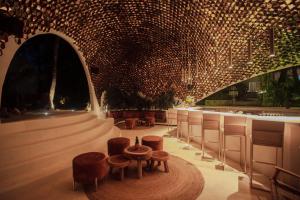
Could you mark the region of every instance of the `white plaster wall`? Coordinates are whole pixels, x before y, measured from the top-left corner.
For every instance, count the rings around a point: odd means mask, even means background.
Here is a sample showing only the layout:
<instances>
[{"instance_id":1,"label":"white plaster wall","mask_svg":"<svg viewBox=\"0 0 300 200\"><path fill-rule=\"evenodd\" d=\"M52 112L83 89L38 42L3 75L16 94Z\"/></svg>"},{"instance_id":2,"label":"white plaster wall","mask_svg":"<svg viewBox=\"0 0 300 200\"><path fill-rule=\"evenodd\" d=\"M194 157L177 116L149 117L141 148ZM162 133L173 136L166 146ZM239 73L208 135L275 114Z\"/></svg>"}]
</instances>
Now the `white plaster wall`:
<instances>
[{"instance_id":1,"label":"white plaster wall","mask_svg":"<svg viewBox=\"0 0 300 200\"><path fill-rule=\"evenodd\" d=\"M92 151L107 152L107 147L106 143L108 139L118 136L118 129L114 127L112 118L104 119L100 119L91 113L74 114L67 116L58 116L44 119L26 120L20 122L0 123L0 193L2 193L27 184L43 177L48 176L60 170L72 167L72 159L79 154Z\"/></svg>"},{"instance_id":2,"label":"white plaster wall","mask_svg":"<svg viewBox=\"0 0 300 200\"><path fill-rule=\"evenodd\" d=\"M42 34L48 34L50 33L58 36L68 42L73 48L77 54L84 68L86 76L88 83L92 112L93 112L100 118L104 118L105 116L103 112L102 112L98 103L93 84L92 83L90 74L88 68L88 66L82 53L76 45L74 40L63 33L56 31L51 29L50 32L43 32L39 31L34 35L29 35L29 39ZM15 41L14 36L10 36L8 41L5 45L7 47L3 50L3 54L4 55L0 56L0 104L1 106L2 92L3 86L8 69L11 62L16 52L24 42L26 42L23 38L21 41L21 45L18 45Z\"/></svg>"}]
</instances>

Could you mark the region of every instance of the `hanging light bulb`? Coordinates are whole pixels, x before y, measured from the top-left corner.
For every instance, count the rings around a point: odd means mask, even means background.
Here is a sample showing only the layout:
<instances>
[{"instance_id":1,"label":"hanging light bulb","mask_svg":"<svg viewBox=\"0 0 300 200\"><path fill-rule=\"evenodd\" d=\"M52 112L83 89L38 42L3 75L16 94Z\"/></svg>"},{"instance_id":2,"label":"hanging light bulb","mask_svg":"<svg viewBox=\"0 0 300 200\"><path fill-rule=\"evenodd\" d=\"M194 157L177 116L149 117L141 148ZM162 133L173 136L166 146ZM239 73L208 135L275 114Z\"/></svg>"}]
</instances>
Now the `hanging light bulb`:
<instances>
[{"instance_id":1,"label":"hanging light bulb","mask_svg":"<svg viewBox=\"0 0 300 200\"><path fill-rule=\"evenodd\" d=\"M253 65L252 56L252 52L251 39L248 39L247 43L248 41L248 60L247 64L251 65L252 63Z\"/></svg>"},{"instance_id":2,"label":"hanging light bulb","mask_svg":"<svg viewBox=\"0 0 300 200\"><path fill-rule=\"evenodd\" d=\"M205 58L204 60L204 73L206 76L207 70L206 63L207 65Z\"/></svg>"},{"instance_id":3,"label":"hanging light bulb","mask_svg":"<svg viewBox=\"0 0 300 200\"><path fill-rule=\"evenodd\" d=\"M181 75L181 81L184 82L185 76L185 70L182 66Z\"/></svg>"},{"instance_id":4,"label":"hanging light bulb","mask_svg":"<svg viewBox=\"0 0 300 200\"><path fill-rule=\"evenodd\" d=\"M196 71L195 78L198 78L199 76L199 68L197 60L196 61Z\"/></svg>"},{"instance_id":5,"label":"hanging light bulb","mask_svg":"<svg viewBox=\"0 0 300 200\"><path fill-rule=\"evenodd\" d=\"M191 64L188 60L188 80L190 81L192 79L191 74Z\"/></svg>"},{"instance_id":6,"label":"hanging light bulb","mask_svg":"<svg viewBox=\"0 0 300 200\"><path fill-rule=\"evenodd\" d=\"M188 70L185 70L185 81L183 82L187 83L188 81Z\"/></svg>"},{"instance_id":7,"label":"hanging light bulb","mask_svg":"<svg viewBox=\"0 0 300 200\"><path fill-rule=\"evenodd\" d=\"M215 54L215 66L217 69L218 65L218 53L216 49Z\"/></svg>"},{"instance_id":8,"label":"hanging light bulb","mask_svg":"<svg viewBox=\"0 0 300 200\"><path fill-rule=\"evenodd\" d=\"M229 67L230 69L233 68L232 59L232 48L230 43L229 50Z\"/></svg>"},{"instance_id":9,"label":"hanging light bulb","mask_svg":"<svg viewBox=\"0 0 300 200\"><path fill-rule=\"evenodd\" d=\"M275 55L274 39L274 28L272 27L269 31L269 41L270 49L270 53L269 57L274 57Z\"/></svg>"}]
</instances>

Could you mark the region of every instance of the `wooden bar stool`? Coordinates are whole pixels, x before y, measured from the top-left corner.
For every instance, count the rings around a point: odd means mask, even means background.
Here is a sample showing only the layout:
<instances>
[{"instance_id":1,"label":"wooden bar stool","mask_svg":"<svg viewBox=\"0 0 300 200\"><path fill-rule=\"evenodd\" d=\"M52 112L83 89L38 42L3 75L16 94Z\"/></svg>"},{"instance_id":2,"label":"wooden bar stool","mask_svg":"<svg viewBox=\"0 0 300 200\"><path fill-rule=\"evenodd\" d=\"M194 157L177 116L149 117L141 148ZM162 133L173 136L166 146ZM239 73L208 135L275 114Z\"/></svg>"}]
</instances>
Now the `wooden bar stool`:
<instances>
[{"instance_id":1,"label":"wooden bar stool","mask_svg":"<svg viewBox=\"0 0 300 200\"><path fill-rule=\"evenodd\" d=\"M182 137L182 131L181 129L182 123L188 123L188 111L186 110L178 110L177 113L177 139L181 139L179 138Z\"/></svg>"},{"instance_id":2,"label":"wooden bar stool","mask_svg":"<svg viewBox=\"0 0 300 200\"><path fill-rule=\"evenodd\" d=\"M246 131L246 125L247 119L246 117L236 116L224 116L224 122L223 141L223 162L226 163L226 152L228 151L239 152L240 154L240 163L241 165L242 157L242 150L241 152L242 144L242 138L244 138L244 172L246 172L247 168L246 152L247 150ZM228 136L235 137L239 137L240 143L240 148L238 149L230 149L226 148L226 137Z\"/></svg>"},{"instance_id":3,"label":"wooden bar stool","mask_svg":"<svg viewBox=\"0 0 300 200\"><path fill-rule=\"evenodd\" d=\"M211 114L203 113L203 117L202 132L202 138L201 142L202 152L202 158L205 158L205 143L215 143L219 144L218 151L218 157L220 160L221 156L221 137L220 124L220 120L221 118L219 114ZM216 141L206 141L205 138L205 131L207 130L213 130L218 131L218 140Z\"/></svg>"},{"instance_id":4,"label":"wooden bar stool","mask_svg":"<svg viewBox=\"0 0 300 200\"><path fill-rule=\"evenodd\" d=\"M177 119L177 110L175 109L168 109L166 113L167 115L167 119L168 131L169 133L171 125L176 125Z\"/></svg>"},{"instance_id":5,"label":"wooden bar stool","mask_svg":"<svg viewBox=\"0 0 300 200\"><path fill-rule=\"evenodd\" d=\"M192 135L192 127L195 126L202 126L203 120L203 111L199 110L195 111L188 111L188 139L187 137L188 144L189 144L192 137L198 137L194 135ZM201 138L201 135L200 136Z\"/></svg>"},{"instance_id":6,"label":"wooden bar stool","mask_svg":"<svg viewBox=\"0 0 300 200\"><path fill-rule=\"evenodd\" d=\"M278 166L278 149L281 148L282 150L281 161L282 159L282 166L283 164L283 148L284 140L283 142L284 130L284 122L267 121L259 120L253 120L252 123L252 132L250 146L250 187L258 189L267 190L263 188L258 188L253 186L253 163L259 163L267 165ZM260 161L255 160L253 155L254 145L257 145L271 147L275 148L276 152L276 159L275 163L266 162Z\"/></svg>"}]
</instances>

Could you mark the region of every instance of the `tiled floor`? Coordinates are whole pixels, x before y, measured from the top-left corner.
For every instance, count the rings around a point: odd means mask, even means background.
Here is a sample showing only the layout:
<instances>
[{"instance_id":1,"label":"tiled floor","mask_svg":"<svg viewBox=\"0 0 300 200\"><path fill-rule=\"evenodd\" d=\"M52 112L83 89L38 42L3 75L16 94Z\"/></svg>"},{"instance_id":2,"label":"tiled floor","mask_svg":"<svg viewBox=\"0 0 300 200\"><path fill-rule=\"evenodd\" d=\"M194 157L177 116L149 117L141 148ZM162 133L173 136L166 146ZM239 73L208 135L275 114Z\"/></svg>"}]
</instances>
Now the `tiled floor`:
<instances>
[{"instance_id":1,"label":"tiled floor","mask_svg":"<svg viewBox=\"0 0 300 200\"><path fill-rule=\"evenodd\" d=\"M221 163L217 161L202 161L199 154L200 152L198 148L194 147L189 150L185 149L186 144L183 142L179 142L175 137L164 137L164 149L173 155L180 157L194 164L202 173L205 179L205 187L198 199L205 200L221 200L225 199L232 200L245 200L249 199L254 200L266 200L271 199L270 194L268 193L256 190L250 190L248 176L238 170L240 167L236 164L229 161L229 165L233 167L226 166L224 171L222 170L216 169L216 165ZM18 189L9 193L0 195L0 199L66 199L75 200L88 199L82 189L74 192L72 189L72 174L71 167L62 171L26 186ZM140 138L144 135L158 135L162 136L167 135L169 129L165 126L156 126L149 128L142 128L135 130L120 130L119 134L123 136L131 138L131 142L134 143L136 135Z\"/></svg>"}]
</instances>

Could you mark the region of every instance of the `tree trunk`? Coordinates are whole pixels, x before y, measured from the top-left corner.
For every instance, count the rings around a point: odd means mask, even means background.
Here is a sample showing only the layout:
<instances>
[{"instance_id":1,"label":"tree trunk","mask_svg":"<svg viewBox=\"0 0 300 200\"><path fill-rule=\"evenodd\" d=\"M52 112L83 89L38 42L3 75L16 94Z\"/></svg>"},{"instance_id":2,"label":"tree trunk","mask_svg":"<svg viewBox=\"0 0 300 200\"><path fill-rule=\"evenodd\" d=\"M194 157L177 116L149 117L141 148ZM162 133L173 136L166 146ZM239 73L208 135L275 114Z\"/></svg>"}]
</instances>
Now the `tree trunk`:
<instances>
[{"instance_id":1,"label":"tree trunk","mask_svg":"<svg viewBox=\"0 0 300 200\"><path fill-rule=\"evenodd\" d=\"M58 37L55 41L54 48L54 54L52 55L54 55L53 59L54 57L53 66L52 81L49 95L50 99L50 102L51 110L53 110L55 109L54 100L56 84L56 79L57 69L59 48L59 39Z\"/></svg>"}]
</instances>

